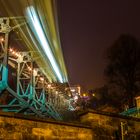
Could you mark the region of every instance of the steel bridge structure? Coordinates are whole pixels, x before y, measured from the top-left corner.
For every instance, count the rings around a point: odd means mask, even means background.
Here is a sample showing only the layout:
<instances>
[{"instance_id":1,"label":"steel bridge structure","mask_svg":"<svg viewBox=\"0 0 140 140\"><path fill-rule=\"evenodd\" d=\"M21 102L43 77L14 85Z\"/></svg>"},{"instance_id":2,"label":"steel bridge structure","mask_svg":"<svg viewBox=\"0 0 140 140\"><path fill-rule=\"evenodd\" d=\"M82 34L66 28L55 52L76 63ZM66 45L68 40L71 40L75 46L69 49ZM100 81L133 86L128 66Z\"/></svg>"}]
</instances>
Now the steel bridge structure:
<instances>
[{"instance_id":1,"label":"steel bridge structure","mask_svg":"<svg viewBox=\"0 0 140 140\"><path fill-rule=\"evenodd\" d=\"M69 85L65 83L55 82L50 82L47 77L44 73L40 67L36 62L36 60L33 55L32 51L22 49L22 51L15 51L14 47L9 46L9 36L11 32L17 28L18 28L28 23L24 22L13 26L10 24L14 17L13 18L7 17L3 17L1 18L0 19L0 33L1 37L0 40L0 107L2 111L9 112L22 113L26 115L35 115L35 116L52 118L58 120L62 120L63 118L61 114L62 110L68 110L68 111L72 108L71 104L71 100L72 100L69 94L66 90L65 92L65 87Z\"/></svg>"}]
</instances>

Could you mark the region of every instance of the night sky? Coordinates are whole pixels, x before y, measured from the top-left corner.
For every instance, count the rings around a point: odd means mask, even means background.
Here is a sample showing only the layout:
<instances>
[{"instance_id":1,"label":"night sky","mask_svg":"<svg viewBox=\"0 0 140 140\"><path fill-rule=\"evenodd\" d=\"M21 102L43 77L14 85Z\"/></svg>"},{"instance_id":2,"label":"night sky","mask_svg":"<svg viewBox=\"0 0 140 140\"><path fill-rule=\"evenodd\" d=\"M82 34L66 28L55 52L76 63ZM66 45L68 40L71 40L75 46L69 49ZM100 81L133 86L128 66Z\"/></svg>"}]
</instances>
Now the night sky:
<instances>
[{"instance_id":1,"label":"night sky","mask_svg":"<svg viewBox=\"0 0 140 140\"><path fill-rule=\"evenodd\" d=\"M58 0L59 22L60 30L61 42L69 77L70 84L79 84L86 89L99 87L105 84L105 80L103 73L107 62L105 58L105 50L123 33L128 33L135 36L136 38L140 39L140 0Z\"/></svg>"}]
</instances>

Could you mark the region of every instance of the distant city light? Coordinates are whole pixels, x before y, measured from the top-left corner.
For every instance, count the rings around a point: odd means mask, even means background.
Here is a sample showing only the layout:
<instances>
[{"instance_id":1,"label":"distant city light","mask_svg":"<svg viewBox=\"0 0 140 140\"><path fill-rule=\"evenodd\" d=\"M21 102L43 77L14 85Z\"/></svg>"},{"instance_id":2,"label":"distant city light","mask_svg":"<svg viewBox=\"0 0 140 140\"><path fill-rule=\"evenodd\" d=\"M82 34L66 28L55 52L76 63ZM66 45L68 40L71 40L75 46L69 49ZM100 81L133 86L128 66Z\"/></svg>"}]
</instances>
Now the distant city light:
<instances>
[{"instance_id":1,"label":"distant city light","mask_svg":"<svg viewBox=\"0 0 140 140\"><path fill-rule=\"evenodd\" d=\"M95 93L93 93L92 96L95 96Z\"/></svg>"},{"instance_id":2,"label":"distant city light","mask_svg":"<svg viewBox=\"0 0 140 140\"><path fill-rule=\"evenodd\" d=\"M86 95L84 92L83 96L85 97Z\"/></svg>"},{"instance_id":3,"label":"distant city light","mask_svg":"<svg viewBox=\"0 0 140 140\"><path fill-rule=\"evenodd\" d=\"M77 100L78 98L78 96L74 96L74 100Z\"/></svg>"},{"instance_id":4,"label":"distant city light","mask_svg":"<svg viewBox=\"0 0 140 140\"><path fill-rule=\"evenodd\" d=\"M75 89L71 89L71 92L75 92Z\"/></svg>"}]
</instances>

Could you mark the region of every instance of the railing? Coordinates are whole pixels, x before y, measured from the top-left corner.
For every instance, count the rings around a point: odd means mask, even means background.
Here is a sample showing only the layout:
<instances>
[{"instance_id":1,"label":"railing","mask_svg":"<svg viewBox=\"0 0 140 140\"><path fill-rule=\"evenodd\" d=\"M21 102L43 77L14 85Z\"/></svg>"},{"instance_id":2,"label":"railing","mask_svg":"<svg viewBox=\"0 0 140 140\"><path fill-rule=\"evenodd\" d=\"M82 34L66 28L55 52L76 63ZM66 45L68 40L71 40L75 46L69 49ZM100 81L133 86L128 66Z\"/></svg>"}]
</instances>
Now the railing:
<instances>
[{"instance_id":1,"label":"railing","mask_svg":"<svg viewBox=\"0 0 140 140\"><path fill-rule=\"evenodd\" d=\"M119 114L123 115L136 117L140 117L140 108L134 107L135 108L131 108L126 111L125 111Z\"/></svg>"}]
</instances>

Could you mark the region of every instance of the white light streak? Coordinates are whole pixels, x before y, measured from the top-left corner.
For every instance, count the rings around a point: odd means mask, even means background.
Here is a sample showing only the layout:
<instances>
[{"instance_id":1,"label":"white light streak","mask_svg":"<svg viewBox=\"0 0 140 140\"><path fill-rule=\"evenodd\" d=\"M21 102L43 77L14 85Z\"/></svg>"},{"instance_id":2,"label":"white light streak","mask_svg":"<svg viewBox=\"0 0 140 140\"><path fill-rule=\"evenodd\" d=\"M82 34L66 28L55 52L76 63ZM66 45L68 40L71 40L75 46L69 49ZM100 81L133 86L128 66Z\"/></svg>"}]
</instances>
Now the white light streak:
<instances>
[{"instance_id":1,"label":"white light streak","mask_svg":"<svg viewBox=\"0 0 140 140\"><path fill-rule=\"evenodd\" d=\"M33 6L29 6L31 7L27 7L26 11L27 13L27 17L28 15L31 25L32 26L33 26L36 32L37 38L41 45L51 64L53 68L53 69L57 76L60 82L63 83L63 79L61 74L60 71L59 67L55 59L51 50L47 39L42 28L37 15Z\"/></svg>"}]
</instances>

